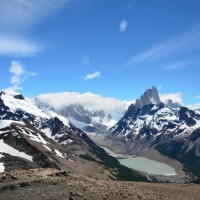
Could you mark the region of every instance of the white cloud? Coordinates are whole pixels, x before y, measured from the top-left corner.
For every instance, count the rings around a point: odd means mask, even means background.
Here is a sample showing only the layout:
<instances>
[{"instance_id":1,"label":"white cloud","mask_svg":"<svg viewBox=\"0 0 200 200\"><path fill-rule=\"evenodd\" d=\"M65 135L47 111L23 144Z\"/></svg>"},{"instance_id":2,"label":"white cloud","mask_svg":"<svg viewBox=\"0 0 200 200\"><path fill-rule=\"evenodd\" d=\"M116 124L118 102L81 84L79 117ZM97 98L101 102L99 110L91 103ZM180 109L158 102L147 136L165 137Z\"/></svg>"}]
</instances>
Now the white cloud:
<instances>
[{"instance_id":1,"label":"white cloud","mask_svg":"<svg viewBox=\"0 0 200 200\"><path fill-rule=\"evenodd\" d=\"M174 103L178 103L181 104L183 100L182 101L182 96L181 92L177 92L177 93L161 94L159 94L161 101L165 103L168 99L171 99Z\"/></svg>"},{"instance_id":2,"label":"white cloud","mask_svg":"<svg viewBox=\"0 0 200 200\"><path fill-rule=\"evenodd\" d=\"M48 104L59 110L60 109L66 106L77 104L83 105L85 109L92 110L104 110L108 112L122 112L128 109L128 106L134 101L122 101L114 98L108 97L103 97L100 95L93 94L88 92L82 94L74 92L65 92L61 93L54 93L42 94L37 97L39 101L44 103L48 102Z\"/></svg>"},{"instance_id":3,"label":"white cloud","mask_svg":"<svg viewBox=\"0 0 200 200\"><path fill-rule=\"evenodd\" d=\"M194 28L176 38L170 39L158 45L153 47L148 50L141 53L135 56L131 59L129 60L127 64L131 64L140 62L152 60L156 59L170 55L172 55L175 53L182 55L191 53L198 49L200 49L200 27L199 25Z\"/></svg>"},{"instance_id":4,"label":"white cloud","mask_svg":"<svg viewBox=\"0 0 200 200\"><path fill-rule=\"evenodd\" d=\"M11 63L10 72L12 75L10 81L11 85L12 83L12 88L13 90L17 90L22 89L21 85L27 78L31 76L35 76L36 74L36 73L29 71L26 70L23 64L19 61L13 60Z\"/></svg>"},{"instance_id":5,"label":"white cloud","mask_svg":"<svg viewBox=\"0 0 200 200\"><path fill-rule=\"evenodd\" d=\"M47 47L45 47L40 42L36 42L29 38L27 34L32 27L43 20L48 17L61 10L65 6L70 5L79 1L80 0L20 0L0 0L0 28L1 26L0 33L0 55L6 56L10 55L19 56L27 56L34 55L37 53L44 51Z\"/></svg>"},{"instance_id":6,"label":"white cloud","mask_svg":"<svg viewBox=\"0 0 200 200\"><path fill-rule=\"evenodd\" d=\"M21 77L25 72L23 66L17 61L12 61L11 68L10 66L10 71L13 75L11 78L10 82L12 83L10 84L19 84L21 81Z\"/></svg>"},{"instance_id":7,"label":"white cloud","mask_svg":"<svg viewBox=\"0 0 200 200\"><path fill-rule=\"evenodd\" d=\"M101 76L101 72L97 71L94 71L96 72L86 75L87 76L83 79L87 80L91 80L95 78L97 78Z\"/></svg>"},{"instance_id":8,"label":"white cloud","mask_svg":"<svg viewBox=\"0 0 200 200\"><path fill-rule=\"evenodd\" d=\"M119 28L120 32L125 32L127 28L128 24L129 23L125 20L123 20L122 22L121 20L120 27Z\"/></svg>"}]
</instances>

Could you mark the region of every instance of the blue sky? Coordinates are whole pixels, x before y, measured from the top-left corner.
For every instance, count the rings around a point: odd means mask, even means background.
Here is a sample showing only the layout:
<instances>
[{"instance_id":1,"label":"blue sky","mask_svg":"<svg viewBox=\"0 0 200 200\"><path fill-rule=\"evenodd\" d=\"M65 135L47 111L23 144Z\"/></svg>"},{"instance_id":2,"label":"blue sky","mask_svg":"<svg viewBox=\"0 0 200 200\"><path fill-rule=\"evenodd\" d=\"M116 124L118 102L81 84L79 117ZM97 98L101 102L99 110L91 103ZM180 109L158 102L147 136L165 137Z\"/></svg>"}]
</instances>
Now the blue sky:
<instances>
[{"instance_id":1,"label":"blue sky","mask_svg":"<svg viewBox=\"0 0 200 200\"><path fill-rule=\"evenodd\" d=\"M1 74L0 89L12 87L30 96L35 96L42 93L67 91L84 93L89 92L123 100L130 100L138 98L141 93L152 85L156 86L161 94L171 94L175 98L183 99L183 104L197 104L200 100L200 81L199 77L200 67L200 0L94 0L15 0L0 0L0 58Z\"/></svg>"}]
</instances>

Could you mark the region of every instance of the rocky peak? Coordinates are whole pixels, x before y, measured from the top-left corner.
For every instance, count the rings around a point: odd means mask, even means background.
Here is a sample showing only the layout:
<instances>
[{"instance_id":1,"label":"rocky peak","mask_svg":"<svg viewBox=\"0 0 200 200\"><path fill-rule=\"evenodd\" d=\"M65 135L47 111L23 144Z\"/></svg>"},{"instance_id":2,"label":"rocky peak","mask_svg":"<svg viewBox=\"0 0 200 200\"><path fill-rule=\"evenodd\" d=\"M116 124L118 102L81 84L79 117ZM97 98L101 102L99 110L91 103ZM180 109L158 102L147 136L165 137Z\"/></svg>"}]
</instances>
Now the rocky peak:
<instances>
[{"instance_id":1,"label":"rocky peak","mask_svg":"<svg viewBox=\"0 0 200 200\"><path fill-rule=\"evenodd\" d=\"M161 103L159 95L157 90L153 85L152 87L146 90L143 95L141 95L140 99L137 99L135 105L138 108L145 106L143 105L157 104Z\"/></svg>"},{"instance_id":2,"label":"rocky peak","mask_svg":"<svg viewBox=\"0 0 200 200\"><path fill-rule=\"evenodd\" d=\"M172 108L180 108L181 106L179 104L174 102L170 99L168 99L168 101L167 99L165 103L168 107L169 106Z\"/></svg>"},{"instance_id":3,"label":"rocky peak","mask_svg":"<svg viewBox=\"0 0 200 200\"><path fill-rule=\"evenodd\" d=\"M14 98L17 99L21 100L25 100L25 99L22 94L17 94L19 95L15 95Z\"/></svg>"}]
</instances>

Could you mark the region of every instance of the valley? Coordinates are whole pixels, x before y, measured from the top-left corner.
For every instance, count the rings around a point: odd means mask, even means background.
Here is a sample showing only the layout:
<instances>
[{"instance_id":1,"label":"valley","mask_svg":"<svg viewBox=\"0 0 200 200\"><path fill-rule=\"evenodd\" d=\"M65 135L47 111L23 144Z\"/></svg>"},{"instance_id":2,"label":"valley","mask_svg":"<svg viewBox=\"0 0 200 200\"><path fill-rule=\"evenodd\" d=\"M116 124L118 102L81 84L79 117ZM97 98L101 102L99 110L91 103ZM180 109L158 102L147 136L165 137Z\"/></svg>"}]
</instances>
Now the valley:
<instances>
[{"instance_id":1,"label":"valley","mask_svg":"<svg viewBox=\"0 0 200 200\"><path fill-rule=\"evenodd\" d=\"M0 0L0 200L200 200L200 58L200 0L145 0L27 0Z\"/></svg>"}]
</instances>

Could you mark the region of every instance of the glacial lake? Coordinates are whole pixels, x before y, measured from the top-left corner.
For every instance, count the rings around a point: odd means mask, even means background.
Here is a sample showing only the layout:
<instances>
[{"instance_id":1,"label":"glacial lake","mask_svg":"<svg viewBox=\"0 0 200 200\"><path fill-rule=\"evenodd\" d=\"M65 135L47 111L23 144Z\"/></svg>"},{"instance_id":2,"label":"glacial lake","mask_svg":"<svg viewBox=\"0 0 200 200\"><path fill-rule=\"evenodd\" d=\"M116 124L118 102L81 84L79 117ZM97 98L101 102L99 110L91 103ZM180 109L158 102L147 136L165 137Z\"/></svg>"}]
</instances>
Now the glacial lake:
<instances>
[{"instance_id":1,"label":"glacial lake","mask_svg":"<svg viewBox=\"0 0 200 200\"><path fill-rule=\"evenodd\" d=\"M145 158L146 157L137 157L130 155L119 154L115 154L115 153L106 148L102 147L107 153L114 157L116 157L121 164L127 167L135 170L144 172L148 175L155 175L172 176L177 175L176 171L170 166L164 163L163 163Z\"/></svg>"},{"instance_id":2,"label":"glacial lake","mask_svg":"<svg viewBox=\"0 0 200 200\"><path fill-rule=\"evenodd\" d=\"M148 159L144 157L138 157L126 156L123 158L118 159L121 164L127 167L131 168L135 170L141 171L146 173L149 175L158 175L169 176L173 176L177 174L175 170L170 166L164 163L163 163Z\"/></svg>"}]
</instances>

